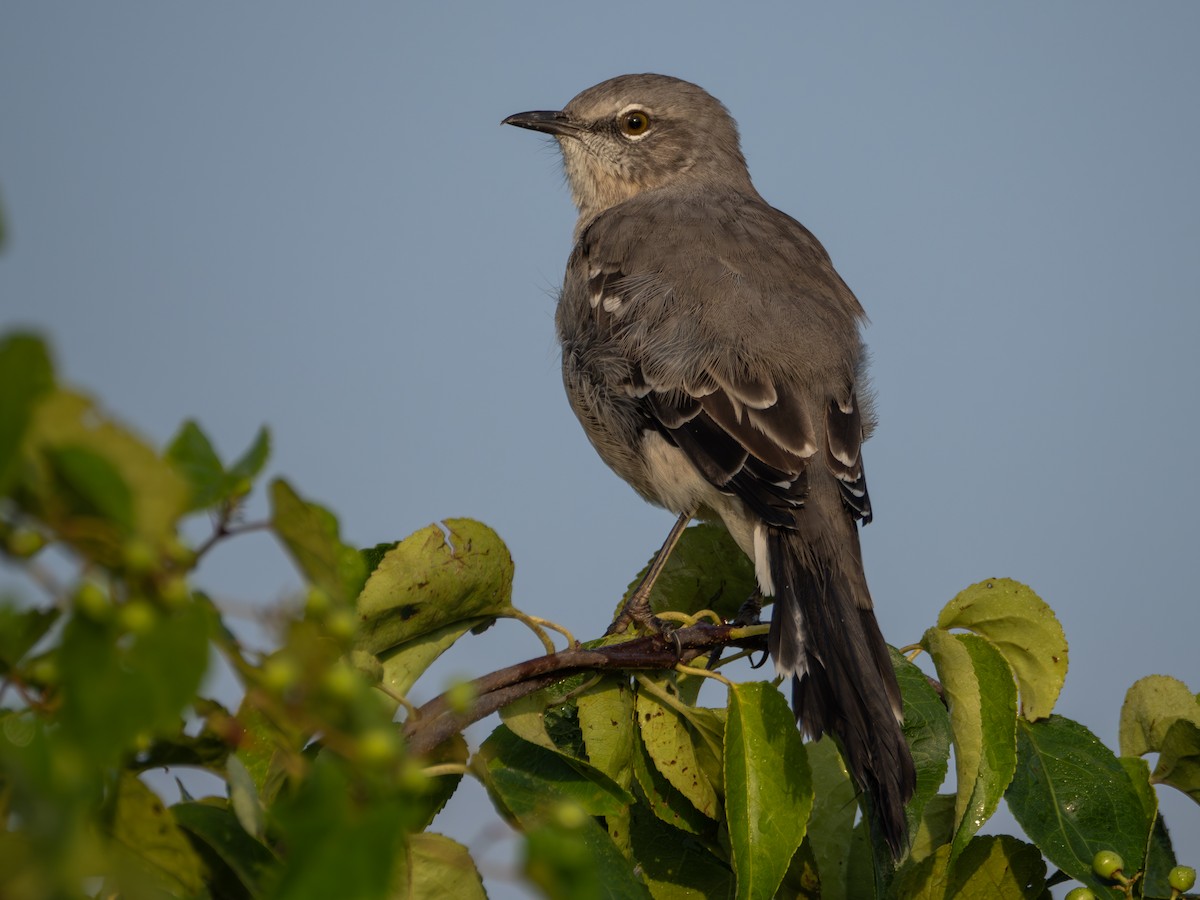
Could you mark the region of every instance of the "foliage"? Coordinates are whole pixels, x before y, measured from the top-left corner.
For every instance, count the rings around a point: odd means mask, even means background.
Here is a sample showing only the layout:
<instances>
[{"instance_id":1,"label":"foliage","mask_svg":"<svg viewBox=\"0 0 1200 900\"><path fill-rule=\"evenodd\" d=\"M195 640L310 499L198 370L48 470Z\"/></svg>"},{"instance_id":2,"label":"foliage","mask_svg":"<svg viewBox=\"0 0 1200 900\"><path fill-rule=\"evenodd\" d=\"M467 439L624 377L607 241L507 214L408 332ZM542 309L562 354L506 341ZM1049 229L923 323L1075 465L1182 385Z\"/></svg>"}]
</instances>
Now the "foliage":
<instances>
[{"instance_id":1,"label":"foliage","mask_svg":"<svg viewBox=\"0 0 1200 900\"><path fill-rule=\"evenodd\" d=\"M0 598L0 897L416 898L485 896L469 849L430 828L464 776L483 783L499 815L523 835L522 871L530 886L551 897L773 897L1047 898L1051 882L1072 879L1097 896L1175 897L1185 883L1157 808L1156 783L1200 799L1200 705L1188 686L1157 675L1136 683L1125 700L1118 757L1081 725L1052 713L1067 670L1067 643L1053 612L1028 587L1003 578L980 582L955 597L909 653L928 652L938 683L898 652L894 657L918 779L909 812L912 849L897 865L858 814L856 792L833 742L802 742L783 695L770 682L725 682L724 662L762 649L765 627L727 624L753 586L751 567L718 527L690 527L654 590L654 609L679 628L669 636L619 636L555 649L548 632L562 629L512 607L512 561L500 537L479 522L459 518L426 527L395 543L360 551L342 542L336 517L280 479L269 483L270 521L244 523L244 500L257 487L271 448L264 430L232 464L222 460L199 425L186 422L164 453L156 451L81 395L59 386L40 340L18 333L0 341L0 541L5 557L46 599ZM275 534L308 585L302 609L288 618L275 651L248 652L192 578L197 564L219 542L261 527ZM417 711L404 698L436 658L468 632L479 632L500 616L518 618L537 632L549 654L457 686ZM145 775L161 767L197 767L219 778L220 795L194 798ZM241 705L229 710L203 693L217 653L241 682ZM977 834L1004 798L1024 831L1024 838ZM497 709L502 721L473 754L460 734L465 725ZM180 525L196 514L212 517L213 534L194 548L180 539ZM714 676L724 682L725 705L701 706L700 686ZM1099 851L1111 851L1120 864L1095 870ZM942 794L953 746L955 789ZM1153 772L1140 756L1158 753Z\"/></svg>"}]
</instances>

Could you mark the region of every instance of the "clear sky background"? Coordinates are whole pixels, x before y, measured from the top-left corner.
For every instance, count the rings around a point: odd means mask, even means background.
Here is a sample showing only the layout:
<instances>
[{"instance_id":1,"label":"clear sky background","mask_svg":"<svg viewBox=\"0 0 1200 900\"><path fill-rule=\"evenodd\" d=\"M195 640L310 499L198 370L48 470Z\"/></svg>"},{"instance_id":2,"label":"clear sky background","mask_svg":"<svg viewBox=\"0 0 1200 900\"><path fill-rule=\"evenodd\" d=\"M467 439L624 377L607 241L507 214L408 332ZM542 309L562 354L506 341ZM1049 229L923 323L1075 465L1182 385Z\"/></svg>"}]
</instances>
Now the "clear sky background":
<instances>
[{"instance_id":1,"label":"clear sky background","mask_svg":"<svg viewBox=\"0 0 1200 900\"><path fill-rule=\"evenodd\" d=\"M550 141L498 123L507 113L562 105L581 89L616 74L650 70L694 80L724 101L738 121L759 192L815 231L868 311L881 426L865 452L876 519L862 539L883 632L895 646L915 642L957 590L987 577L1008 576L1032 585L1057 611L1071 644L1071 668L1059 708L1113 745L1124 690L1143 674L1170 673L1200 690L1200 601L1197 597L1197 389L1200 385L1200 5L1191 2L1010 4L608 3L6 3L0 11L0 192L11 235L0 261L0 325L33 325L52 339L62 371L155 441L166 442L184 417L197 417L227 456L240 452L263 422L276 438L272 469L339 513L346 538L362 546L395 539L444 516L476 516L499 530L516 558L516 604L592 637L603 629L622 590L664 536L672 517L643 503L596 459L563 399L551 316L575 216ZM199 577L231 610L276 603L299 582L269 537L249 537L212 553ZM437 824L485 857L494 897L522 895L504 880L481 790L470 787ZM503 624L476 638L434 674L478 674L538 651L524 631ZM1200 861L1200 810L1163 791L1178 854Z\"/></svg>"}]
</instances>

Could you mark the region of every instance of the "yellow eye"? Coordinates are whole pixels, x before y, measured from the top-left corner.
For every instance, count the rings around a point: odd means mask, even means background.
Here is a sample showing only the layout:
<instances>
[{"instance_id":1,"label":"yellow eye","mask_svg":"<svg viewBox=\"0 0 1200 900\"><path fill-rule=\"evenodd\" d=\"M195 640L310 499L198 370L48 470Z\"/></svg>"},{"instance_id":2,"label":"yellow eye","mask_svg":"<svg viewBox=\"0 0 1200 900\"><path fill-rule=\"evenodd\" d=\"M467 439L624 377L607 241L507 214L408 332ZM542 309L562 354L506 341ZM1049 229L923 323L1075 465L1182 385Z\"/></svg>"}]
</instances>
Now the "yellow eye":
<instances>
[{"instance_id":1,"label":"yellow eye","mask_svg":"<svg viewBox=\"0 0 1200 900\"><path fill-rule=\"evenodd\" d=\"M650 118L644 111L635 109L622 113L618 119L619 129L627 136L636 137L645 134L650 128Z\"/></svg>"}]
</instances>

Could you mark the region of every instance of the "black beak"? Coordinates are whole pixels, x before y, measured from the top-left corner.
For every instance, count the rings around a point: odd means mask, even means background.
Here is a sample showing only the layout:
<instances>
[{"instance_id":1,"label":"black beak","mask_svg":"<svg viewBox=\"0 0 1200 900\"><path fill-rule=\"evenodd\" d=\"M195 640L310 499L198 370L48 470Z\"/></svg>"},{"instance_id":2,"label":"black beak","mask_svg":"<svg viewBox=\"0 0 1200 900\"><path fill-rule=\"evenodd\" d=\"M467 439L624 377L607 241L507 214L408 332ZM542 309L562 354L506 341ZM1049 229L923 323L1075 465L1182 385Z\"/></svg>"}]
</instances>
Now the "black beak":
<instances>
[{"instance_id":1,"label":"black beak","mask_svg":"<svg viewBox=\"0 0 1200 900\"><path fill-rule=\"evenodd\" d=\"M581 129L568 115L561 111L529 111L511 115L503 120L501 124L512 125L557 136L568 136L576 133Z\"/></svg>"}]
</instances>

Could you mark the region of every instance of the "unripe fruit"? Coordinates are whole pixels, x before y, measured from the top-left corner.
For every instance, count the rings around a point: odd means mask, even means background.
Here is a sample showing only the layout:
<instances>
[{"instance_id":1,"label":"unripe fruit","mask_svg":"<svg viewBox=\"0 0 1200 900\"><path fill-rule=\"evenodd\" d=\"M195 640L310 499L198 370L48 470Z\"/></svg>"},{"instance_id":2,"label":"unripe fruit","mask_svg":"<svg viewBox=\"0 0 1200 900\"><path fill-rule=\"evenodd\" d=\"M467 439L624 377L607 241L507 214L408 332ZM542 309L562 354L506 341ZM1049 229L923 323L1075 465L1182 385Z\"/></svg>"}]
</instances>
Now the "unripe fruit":
<instances>
[{"instance_id":1,"label":"unripe fruit","mask_svg":"<svg viewBox=\"0 0 1200 900\"><path fill-rule=\"evenodd\" d=\"M349 666L339 663L330 668L322 680L322 686L329 696L340 701L348 701L353 698L360 682L359 676Z\"/></svg>"},{"instance_id":2,"label":"unripe fruit","mask_svg":"<svg viewBox=\"0 0 1200 900\"><path fill-rule=\"evenodd\" d=\"M155 626L158 616L157 612L151 604L141 599L133 599L121 606L118 616L118 620L123 630L138 636L143 636L149 633Z\"/></svg>"},{"instance_id":3,"label":"unripe fruit","mask_svg":"<svg viewBox=\"0 0 1200 900\"><path fill-rule=\"evenodd\" d=\"M1116 873L1123 869L1124 862L1121 856L1112 850L1101 850L1095 856L1093 862L1093 870L1104 879L1112 879Z\"/></svg>"},{"instance_id":4,"label":"unripe fruit","mask_svg":"<svg viewBox=\"0 0 1200 900\"><path fill-rule=\"evenodd\" d=\"M360 761L368 765L381 766L392 762L396 759L398 748L397 736L391 729L378 728L367 731L359 737L357 743L357 751Z\"/></svg>"},{"instance_id":5,"label":"unripe fruit","mask_svg":"<svg viewBox=\"0 0 1200 900\"><path fill-rule=\"evenodd\" d=\"M74 595L73 600L75 607L81 614L94 621L105 621L111 612L111 604L108 596L103 589L93 582L87 581L79 586Z\"/></svg>"},{"instance_id":6,"label":"unripe fruit","mask_svg":"<svg viewBox=\"0 0 1200 900\"><path fill-rule=\"evenodd\" d=\"M332 602L328 592L318 587L314 586L310 587L306 595L305 606L306 612L313 617L323 617L330 609Z\"/></svg>"},{"instance_id":7,"label":"unripe fruit","mask_svg":"<svg viewBox=\"0 0 1200 900\"><path fill-rule=\"evenodd\" d=\"M8 551L12 556L23 559L31 558L46 545L47 541L41 533L31 529L17 528L7 538L6 546Z\"/></svg>"},{"instance_id":8,"label":"unripe fruit","mask_svg":"<svg viewBox=\"0 0 1200 900\"><path fill-rule=\"evenodd\" d=\"M1092 890L1084 886L1080 886L1073 889L1067 894L1065 900L1096 900L1096 896Z\"/></svg>"},{"instance_id":9,"label":"unripe fruit","mask_svg":"<svg viewBox=\"0 0 1200 900\"><path fill-rule=\"evenodd\" d=\"M186 579L180 575L172 575L162 582L159 593L164 604L171 609L178 609L185 605L190 598L190 591Z\"/></svg>"},{"instance_id":10,"label":"unripe fruit","mask_svg":"<svg viewBox=\"0 0 1200 900\"><path fill-rule=\"evenodd\" d=\"M274 656L265 662L262 669L262 682L267 689L277 693L283 693L299 683L301 675L300 669L290 657L282 656Z\"/></svg>"},{"instance_id":11,"label":"unripe fruit","mask_svg":"<svg viewBox=\"0 0 1200 900\"><path fill-rule=\"evenodd\" d=\"M343 608L330 611L325 620L325 625L330 635L341 642L347 643L352 640L357 632L358 624L358 618L352 610Z\"/></svg>"},{"instance_id":12,"label":"unripe fruit","mask_svg":"<svg viewBox=\"0 0 1200 900\"><path fill-rule=\"evenodd\" d=\"M156 556L153 549L146 541L137 538L133 538L126 542L122 549L122 558L125 569L132 574L145 574L152 570L157 562Z\"/></svg>"},{"instance_id":13,"label":"unripe fruit","mask_svg":"<svg viewBox=\"0 0 1200 900\"><path fill-rule=\"evenodd\" d=\"M1180 865L1171 869L1168 876L1168 882L1172 889L1182 892L1190 890L1195 885L1196 879L1196 872L1194 868Z\"/></svg>"}]
</instances>

